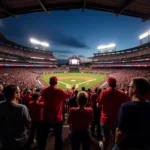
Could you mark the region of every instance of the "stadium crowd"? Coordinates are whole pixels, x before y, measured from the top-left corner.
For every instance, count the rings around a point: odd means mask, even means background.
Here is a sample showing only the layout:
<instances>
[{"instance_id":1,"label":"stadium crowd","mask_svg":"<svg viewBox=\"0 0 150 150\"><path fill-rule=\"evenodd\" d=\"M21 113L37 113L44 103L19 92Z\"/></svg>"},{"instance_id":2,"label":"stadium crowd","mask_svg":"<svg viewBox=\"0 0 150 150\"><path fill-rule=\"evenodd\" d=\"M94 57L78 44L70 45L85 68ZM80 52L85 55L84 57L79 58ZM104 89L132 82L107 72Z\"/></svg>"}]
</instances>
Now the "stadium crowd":
<instances>
[{"instance_id":1,"label":"stadium crowd","mask_svg":"<svg viewBox=\"0 0 150 150\"><path fill-rule=\"evenodd\" d=\"M45 59L55 59L53 55L49 53L50 54L46 53L38 52L23 50L19 49L10 47L4 45L0 45L0 52L2 52L15 55L26 57L30 57L28 58L33 57L37 57Z\"/></svg>"},{"instance_id":2,"label":"stadium crowd","mask_svg":"<svg viewBox=\"0 0 150 150\"><path fill-rule=\"evenodd\" d=\"M141 69L143 68L137 69L133 69L135 68L129 69L115 69L109 68L105 69L101 68L102 69L93 69L89 72L93 73L97 73L102 74L100 73L107 75L111 77L115 77L118 82L117 81L117 86L119 89L123 89L127 88L127 87L129 84L132 78L136 76L137 77L144 77L148 79L149 81L150 79L150 73L149 69Z\"/></svg>"},{"instance_id":3,"label":"stadium crowd","mask_svg":"<svg viewBox=\"0 0 150 150\"><path fill-rule=\"evenodd\" d=\"M104 54L99 53L98 55L100 56L95 55L97 56L94 56L95 61L96 60L103 61L108 61L121 60L130 59L131 61L131 58L135 58L140 57L144 55L148 55L150 52L150 48L147 48L143 49L135 51L122 53L122 52L121 50L119 54L115 54L111 53L110 55L106 53Z\"/></svg>"},{"instance_id":4,"label":"stadium crowd","mask_svg":"<svg viewBox=\"0 0 150 150\"><path fill-rule=\"evenodd\" d=\"M0 83L6 85L15 83L15 84L19 85L21 89L30 88L34 88L39 87L39 84L38 84L36 79L40 73L52 73L61 72L65 72L65 70L59 70L59 68L24 68L16 67L12 68L8 67L3 67L1 68L0 69ZM91 68L93 69L89 71L87 69L83 70L82 68L82 72L88 72L93 73L104 74L111 77L115 77L117 80L117 88L122 89L126 89L130 82L133 77L142 77L140 76L147 78L149 81L150 79L150 73L148 69L109 69L95 69ZM11 75L11 79L10 77Z\"/></svg>"},{"instance_id":5,"label":"stadium crowd","mask_svg":"<svg viewBox=\"0 0 150 150\"><path fill-rule=\"evenodd\" d=\"M98 64L93 64L92 67L99 67L106 66L104 67L114 66L112 67L121 66L133 66L131 65L136 66L149 66L150 65L150 61L147 61L143 62L129 62L115 63L111 62L113 63L106 63L108 64L104 63Z\"/></svg>"},{"instance_id":6,"label":"stadium crowd","mask_svg":"<svg viewBox=\"0 0 150 150\"><path fill-rule=\"evenodd\" d=\"M148 150L150 146L149 138L150 140L150 121L149 117L150 113L150 101L149 97L146 97L150 90L150 82L145 78L133 78L134 76L132 73L132 79L128 79L129 83L125 90L120 90L116 88L117 84L116 78L110 76L107 81L108 87L102 88L97 87L94 91L82 87L81 91L76 90L74 85L69 92L61 89L57 88L58 79L54 76L50 77L50 86L43 89L37 88L33 90L28 89L21 91L19 87L19 83L10 81L8 85L4 87L0 84L0 121L1 119L0 128L0 149L5 150L27 150L31 149L34 142L34 137L36 140L38 150L45 150L49 133L51 128L55 136L55 150L63 150L63 140L62 136L63 123L65 123L65 113L68 113L69 134L72 150L79 150L81 143L83 150L90 150L91 148L92 136L100 141L99 145L101 149L106 150L111 142L113 143L113 150ZM20 69L18 73L19 74L23 73ZM29 83L26 79L25 82ZM13 78L10 75L9 78Z\"/></svg>"}]
</instances>

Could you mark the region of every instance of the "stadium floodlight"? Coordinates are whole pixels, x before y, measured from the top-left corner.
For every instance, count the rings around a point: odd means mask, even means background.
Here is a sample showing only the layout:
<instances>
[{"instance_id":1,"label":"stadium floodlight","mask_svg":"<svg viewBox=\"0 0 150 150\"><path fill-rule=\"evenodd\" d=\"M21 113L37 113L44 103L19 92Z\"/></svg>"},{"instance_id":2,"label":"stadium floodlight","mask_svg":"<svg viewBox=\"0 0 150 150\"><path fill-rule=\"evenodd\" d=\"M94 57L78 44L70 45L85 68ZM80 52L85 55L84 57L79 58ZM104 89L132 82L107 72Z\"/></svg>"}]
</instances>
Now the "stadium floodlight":
<instances>
[{"instance_id":1,"label":"stadium floodlight","mask_svg":"<svg viewBox=\"0 0 150 150\"><path fill-rule=\"evenodd\" d=\"M39 41L35 39L31 38L30 41L31 43L36 44L40 44L40 41Z\"/></svg>"},{"instance_id":2,"label":"stadium floodlight","mask_svg":"<svg viewBox=\"0 0 150 150\"><path fill-rule=\"evenodd\" d=\"M45 42L40 42L41 45L47 47L49 47L49 44Z\"/></svg>"},{"instance_id":3,"label":"stadium floodlight","mask_svg":"<svg viewBox=\"0 0 150 150\"><path fill-rule=\"evenodd\" d=\"M107 48L111 48L116 47L116 44L111 44L107 45Z\"/></svg>"},{"instance_id":4,"label":"stadium floodlight","mask_svg":"<svg viewBox=\"0 0 150 150\"><path fill-rule=\"evenodd\" d=\"M49 47L49 44L45 42L41 42L33 38L31 38L30 41L31 43L44 46L45 47Z\"/></svg>"},{"instance_id":5,"label":"stadium floodlight","mask_svg":"<svg viewBox=\"0 0 150 150\"><path fill-rule=\"evenodd\" d=\"M110 48L116 47L116 44L112 43L113 44L104 45L98 46L97 49L101 49Z\"/></svg>"},{"instance_id":6,"label":"stadium floodlight","mask_svg":"<svg viewBox=\"0 0 150 150\"><path fill-rule=\"evenodd\" d=\"M149 36L150 35L150 31L148 32L147 32L139 36L140 41L141 40Z\"/></svg>"},{"instance_id":7,"label":"stadium floodlight","mask_svg":"<svg viewBox=\"0 0 150 150\"><path fill-rule=\"evenodd\" d=\"M97 49L105 49L107 47L104 45L100 45L102 46L98 46Z\"/></svg>"}]
</instances>

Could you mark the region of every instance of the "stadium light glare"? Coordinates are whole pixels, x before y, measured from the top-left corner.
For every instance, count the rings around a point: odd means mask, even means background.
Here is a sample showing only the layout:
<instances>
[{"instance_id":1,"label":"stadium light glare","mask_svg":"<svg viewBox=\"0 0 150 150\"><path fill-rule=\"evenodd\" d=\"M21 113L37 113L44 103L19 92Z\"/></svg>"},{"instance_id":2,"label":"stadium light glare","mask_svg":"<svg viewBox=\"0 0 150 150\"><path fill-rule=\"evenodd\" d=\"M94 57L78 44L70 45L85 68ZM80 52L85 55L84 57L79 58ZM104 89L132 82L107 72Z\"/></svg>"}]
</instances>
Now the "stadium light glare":
<instances>
[{"instance_id":1,"label":"stadium light glare","mask_svg":"<svg viewBox=\"0 0 150 150\"><path fill-rule=\"evenodd\" d=\"M30 41L31 43L36 44L40 44L40 41L39 41L35 39L31 38Z\"/></svg>"},{"instance_id":2,"label":"stadium light glare","mask_svg":"<svg viewBox=\"0 0 150 150\"><path fill-rule=\"evenodd\" d=\"M47 47L49 47L49 44L45 42L40 42L41 45Z\"/></svg>"},{"instance_id":3,"label":"stadium light glare","mask_svg":"<svg viewBox=\"0 0 150 150\"><path fill-rule=\"evenodd\" d=\"M98 46L97 49L105 49L107 47L104 45L100 46Z\"/></svg>"},{"instance_id":4,"label":"stadium light glare","mask_svg":"<svg viewBox=\"0 0 150 150\"><path fill-rule=\"evenodd\" d=\"M150 36L150 32L145 32L147 33L144 33L141 35L139 37L140 40L146 38L149 34Z\"/></svg>"},{"instance_id":5,"label":"stadium light glare","mask_svg":"<svg viewBox=\"0 0 150 150\"><path fill-rule=\"evenodd\" d=\"M107 45L107 48L111 48L116 47L116 44L112 43L114 44L111 44Z\"/></svg>"},{"instance_id":6,"label":"stadium light glare","mask_svg":"<svg viewBox=\"0 0 150 150\"><path fill-rule=\"evenodd\" d=\"M44 46L45 47L49 47L49 44L45 42L41 42L33 38L31 38L30 41L31 43Z\"/></svg>"},{"instance_id":7,"label":"stadium light glare","mask_svg":"<svg viewBox=\"0 0 150 150\"><path fill-rule=\"evenodd\" d=\"M116 44L112 43L113 44L104 45L98 46L97 49L101 49L110 48L116 47Z\"/></svg>"}]
</instances>

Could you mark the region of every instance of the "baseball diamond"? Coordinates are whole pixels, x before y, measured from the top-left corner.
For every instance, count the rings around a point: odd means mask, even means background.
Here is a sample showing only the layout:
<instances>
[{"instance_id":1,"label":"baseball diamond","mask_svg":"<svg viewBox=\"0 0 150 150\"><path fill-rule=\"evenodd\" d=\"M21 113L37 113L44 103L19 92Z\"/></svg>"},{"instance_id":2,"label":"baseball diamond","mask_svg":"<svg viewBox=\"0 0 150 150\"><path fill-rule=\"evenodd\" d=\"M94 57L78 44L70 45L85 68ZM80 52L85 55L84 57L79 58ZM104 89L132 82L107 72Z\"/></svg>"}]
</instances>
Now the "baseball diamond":
<instances>
[{"instance_id":1,"label":"baseball diamond","mask_svg":"<svg viewBox=\"0 0 150 150\"><path fill-rule=\"evenodd\" d=\"M104 74L97 74L81 73L59 73L55 74L47 74L41 75L39 79L41 83L45 86L48 86L49 84L49 78L52 76L56 76L58 79L58 85L56 85L60 88L66 89L67 90L71 88L71 86L76 85L76 89L80 89L84 86L86 88L91 88L97 85L100 85L105 81L106 77Z\"/></svg>"}]
</instances>

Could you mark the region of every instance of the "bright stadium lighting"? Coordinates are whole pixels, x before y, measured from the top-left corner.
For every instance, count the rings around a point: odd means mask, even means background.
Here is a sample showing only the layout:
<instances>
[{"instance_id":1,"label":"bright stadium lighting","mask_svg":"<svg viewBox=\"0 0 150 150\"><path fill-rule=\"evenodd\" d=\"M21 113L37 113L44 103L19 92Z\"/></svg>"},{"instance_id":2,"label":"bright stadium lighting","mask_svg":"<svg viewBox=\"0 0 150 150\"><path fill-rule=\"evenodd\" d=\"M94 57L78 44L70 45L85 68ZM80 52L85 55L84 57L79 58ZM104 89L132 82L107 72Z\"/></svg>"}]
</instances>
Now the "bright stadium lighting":
<instances>
[{"instance_id":1,"label":"bright stadium lighting","mask_svg":"<svg viewBox=\"0 0 150 150\"><path fill-rule=\"evenodd\" d=\"M40 44L40 41L39 41L35 39L31 38L30 41L31 43L36 44Z\"/></svg>"},{"instance_id":2,"label":"bright stadium lighting","mask_svg":"<svg viewBox=\"0 0 150 150\"><path fill-rule=\"evenodd\" d=\"M49 44L45 42L40 42L41 45L47 47L49 47Z\"/></svg>"},{"instance_id":3,"label":"bright stadium lighting","mask_svg":"<svg viewBox=\"0 0 150 150\"><path fill-rule=\"evenodd\" d=\"M49 47L49 44L45 42L41 42L33 38L31 38L30 41L31 43L39 45L46 47Z\"/></svg>"},{"instance_id":4,"label":"bright stadium lighting","mask_svg":"<svg viewBox=\"0 0 150 150\"><path fill-rule=\"evenodd\" d=\"M139 38L140 40L146 38L149 34L150 36L150 32L147 32L139 36Z\"/></svg>"},{"instance_id":5,"label":"bright stadium lighting","mask_svg":"<svg viewBox=\"0 0 150 150\"><path fill-rule=\"evenodd\" d=\"M97 49L105 49L107 47L104 45L100 46L98 46Z\"/></svg>"},{"instance_id":6,"label":"bright stadium lighting","mask_svg":"<svg viewBox=\"0 0 150 150\"><path fill-rule=\"evenodd\" d=\"M104 45L98 46L97 49L101 49L110 48L116 47L116 44L112 43L113 44Z\"/></svg>"},{"instance_id":7,"label":"bright stadium lighting","mask_svg":"<svg viewBox=\"0 0 150 150\"><path fill-rule=\"evenodd\" d=\"M111 44L107 45L107 48L111 48L116 47L116 44Z\"/></svg>"}]
</instances>

